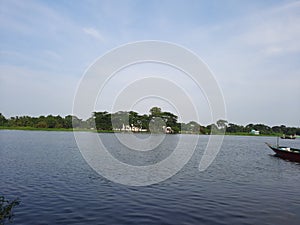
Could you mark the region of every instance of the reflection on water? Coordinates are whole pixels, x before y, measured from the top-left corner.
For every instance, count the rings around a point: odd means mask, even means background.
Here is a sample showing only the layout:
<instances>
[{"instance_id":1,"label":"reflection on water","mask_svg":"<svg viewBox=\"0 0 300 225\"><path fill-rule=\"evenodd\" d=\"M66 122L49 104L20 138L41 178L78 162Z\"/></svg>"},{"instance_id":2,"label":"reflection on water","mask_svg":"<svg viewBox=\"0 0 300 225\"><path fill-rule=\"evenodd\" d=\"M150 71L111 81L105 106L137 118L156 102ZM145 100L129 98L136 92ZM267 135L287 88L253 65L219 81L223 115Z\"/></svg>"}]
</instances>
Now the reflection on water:
<instances>
[{"instance_id":1,"label":"reflection on water","mask_svg":"<svg viewBox=\"0 0 300 225\"><path fill-rule=\"evenodd\" d=\"M270 137L242 137L226 136L222 148L216 159L206 171L199 173L198 168L200 159L208 140L208 136L200 136L200 141L191 160L179 173L167 180L158 184L142 187L130 187L116 184L100 176L89 167L82 157L71 132L10 131L1 131L0 132L0 194L10 199L20 198L22 204L15 209L14 224L273 224L299 224L300 218L300 197L299 193L300 183L300 165L274 157L272 152L263 142L275 143L277 139ZM89 133L86 135L99 135L112 154L120 160L137 165L151 164L167 157L171 154L177 142L179 135L168 135L157 149L146 152L136 152L125 147L111 134L99 134ZM300 140L283 140L282 145L289 145L300 148Z\"/></svg>"}]
</instances>

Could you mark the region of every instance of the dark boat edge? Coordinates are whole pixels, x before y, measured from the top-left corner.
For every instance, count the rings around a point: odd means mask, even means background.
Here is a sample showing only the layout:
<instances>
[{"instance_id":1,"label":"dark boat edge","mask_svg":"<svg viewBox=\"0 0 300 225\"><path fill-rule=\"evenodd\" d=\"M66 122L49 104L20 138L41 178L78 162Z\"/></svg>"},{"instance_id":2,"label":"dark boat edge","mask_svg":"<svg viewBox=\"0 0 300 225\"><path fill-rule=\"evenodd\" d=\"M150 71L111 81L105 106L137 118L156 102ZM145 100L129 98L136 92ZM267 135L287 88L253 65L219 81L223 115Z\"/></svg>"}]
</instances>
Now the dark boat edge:
<instances>
[{"instance_id":1,"label":"dark boat edge","mask_svg":"<svg viewBox=\"0 0 300 225\"><path fill-rule=\"evenodd\" d=\"M289 148L282 146L274 146L268 143L266 143L270 149L271 148L276 154L274 155L277 156L283 159L286 159L290 161L296 162L300 162L300 149L293 148ZM288 149L290 150L287 150Z\"/></svg>"}]
</instances>

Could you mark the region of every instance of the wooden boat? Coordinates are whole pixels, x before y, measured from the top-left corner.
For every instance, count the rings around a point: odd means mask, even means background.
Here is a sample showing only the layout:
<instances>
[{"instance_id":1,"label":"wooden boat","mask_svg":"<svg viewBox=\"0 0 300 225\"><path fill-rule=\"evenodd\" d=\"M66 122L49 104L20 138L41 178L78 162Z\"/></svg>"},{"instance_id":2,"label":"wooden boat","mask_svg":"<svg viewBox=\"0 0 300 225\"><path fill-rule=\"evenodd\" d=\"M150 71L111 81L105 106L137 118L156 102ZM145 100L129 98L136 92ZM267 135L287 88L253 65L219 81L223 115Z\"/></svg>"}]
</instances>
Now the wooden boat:
<instances>
[{"instance_id":1,"label":"wooden boat","mask_svg":"<svg viewBox=\"0 0 300 225\"><path fill-rule=\"evenodd\" d=\"M285 135L285 134L280 138L283 139L296 139L296 135Z\"/></svg>"},{"instance_id":2,"label":"wooden boat","mask_svg":"<svg viewBox=\"0 0 300 225\"><path fill-rule=\"evenodd\" d=\"M274 156L277 156L281 158L286 159L290 161L300 162L300 149L293 148L281 146L275 146L268 144L270 143L265 143L277 154Z\"/></svg>"}]
</instances>

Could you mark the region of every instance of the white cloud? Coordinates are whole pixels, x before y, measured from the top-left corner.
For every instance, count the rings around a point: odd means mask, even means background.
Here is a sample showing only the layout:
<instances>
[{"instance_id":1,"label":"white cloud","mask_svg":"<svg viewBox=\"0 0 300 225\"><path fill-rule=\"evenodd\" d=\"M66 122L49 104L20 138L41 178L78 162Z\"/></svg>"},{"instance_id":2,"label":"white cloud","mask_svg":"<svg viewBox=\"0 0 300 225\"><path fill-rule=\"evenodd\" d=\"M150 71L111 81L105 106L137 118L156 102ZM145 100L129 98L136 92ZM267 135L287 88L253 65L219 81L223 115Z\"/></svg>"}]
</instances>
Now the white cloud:
<instances>
[{"instance_id":1,"label":"white cloud","mask_svg":"<svg viewBox=\"0 0 300 225\"><path fill-rule=\"evenodd\" d=\"M56 52L51 50L45 50L44 53L46 56L46 57L50 57L48 58L58 60L60 61L62 60L62 56Z\"/></svg>"},{"instance_id":2,"label":"white cloud","mask_svg":"<svg viewBox=\"0 0 300 225\"><path fill-rule=\"evenodd\" d=\"M14 31L20 35L33 36L51 36L52 37L57 34L59 29L63 28L68 30L73 29L75 25L65 16L39 2L27 1L26 2L20 1L6 1L1 4L2 9L0 15L1 22L0 27L4 28L8 32Z\"/></svg>"},{"instance_id":3,"label":"white cloud","mask_svg":"<svg viewBox=\"0 0 300 225\"><path fill-rule=\"evenodd\" d=\"M90 27L86 28L83 28L83 31L87 34L91 36L96 39L101 40L99 41L104 41L104 39L100 32L100 31L97 30L97 29Z\"/></svg>"},{"instance_id":4,"label":"white cloud","mask_svg":"<svg viewBox=\"0 0 300 225\"><path fill-rule=\"evenodd\" d=\"M295 2L283 5L279 7L275 7L267 11L262 11L254 15L253 14L251 18L247 18L245 25L246 28L244 33L240 37L241 41L250 46L259 48L263 51L260 52L267 56L274 55L283 54L291 52L300 52L300 31L299 27L300 21L300 16L299 12L300 8L300 2Z\"/></svg>"}]
</instances>

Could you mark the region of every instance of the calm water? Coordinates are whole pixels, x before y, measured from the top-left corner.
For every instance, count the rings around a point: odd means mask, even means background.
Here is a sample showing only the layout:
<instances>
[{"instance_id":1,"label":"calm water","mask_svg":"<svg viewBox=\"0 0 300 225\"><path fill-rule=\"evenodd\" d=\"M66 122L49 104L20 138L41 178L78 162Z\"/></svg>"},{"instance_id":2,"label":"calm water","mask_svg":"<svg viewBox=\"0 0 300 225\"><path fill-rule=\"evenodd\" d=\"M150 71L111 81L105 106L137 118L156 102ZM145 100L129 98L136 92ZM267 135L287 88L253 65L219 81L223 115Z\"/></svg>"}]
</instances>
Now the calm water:
<instances>
[{"instance_id":1,"label":"calm water","mask_svg":"<svg viewBox=\"0 0 300 225\"><path fill-rule=\"evenodd\" d=\"M264 141L275 143L277 138L265 137L243 137L227 136L224 141L221 150L216 159L206 171L200 173L198 169L199 161L208 140L208 136L201 136L199 144L191 160L181 171L171 178L158 184L144 187L130 187L110 182L92 170L82 157L71 132L10 131L1 131L0 132L0 194L10 199L19 198L22 202L15 210L14 224L210 224L290 224L300 224L300 164L289 162L272 156L273 152L265 146ZM112 134L101 134L87 133L83 135L100 135L113 154L121 160L137 164L141 164L165 158L171 151L180 135L168 135L162 145L154 151L161 152L146 157L144 161L138 161L134 155L117 141ZM300 139L296 140L284 140L280 143L300 148Z\"/></svg>"}]
</instances>

